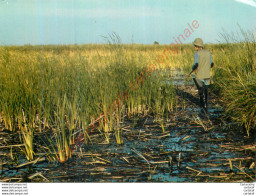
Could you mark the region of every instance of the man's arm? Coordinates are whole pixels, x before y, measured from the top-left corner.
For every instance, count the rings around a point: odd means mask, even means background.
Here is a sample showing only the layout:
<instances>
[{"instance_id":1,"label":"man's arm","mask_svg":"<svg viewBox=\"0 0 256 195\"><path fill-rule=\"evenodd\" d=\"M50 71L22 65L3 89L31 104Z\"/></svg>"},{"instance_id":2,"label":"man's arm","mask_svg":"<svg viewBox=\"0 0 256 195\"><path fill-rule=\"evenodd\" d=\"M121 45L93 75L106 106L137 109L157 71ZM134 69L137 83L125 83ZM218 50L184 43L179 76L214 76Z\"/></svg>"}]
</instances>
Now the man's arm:
<instances>
[{"instance_id":1,"label":"man's arm","mask_svg":"<svg viewBox=\"0 0 256 195\"><path fill-rule=\"evenodd\" d=\"M195 63L192 67L192 71L195 71L198 67L198 63Z\"/></svg>"},{"instance_id":2,"label":"man's arm","mask_svg":"<svg viewBox=\"0 0 256 195\"><path fill-rule=\"evenodd\" d=\"M211 52L210 55L211 68L213 68L214 64L214 61L213 63Z\"/></svg>"},{"instance_id":3,"label":"man's arm","mask_svg":"<svg viewBox=\"0 0 256 195\"><path fill-rule=\"evenodd\" d=\"M188 78L198 67L199 59L199 55L198 57L197 51L194 55L194 63L192 67L192 71L186 76Z\"/></svg>"},{"instance_id":4,"label":"man's arm","mask_svg":"<svg viewBox=\"0 0 256 195\"><path fill-rule=\"evenodd\" d=\"M193 64L191 73L195 71L198 67L199 61L199 57L197 51L194 55L194 64Z\"/></svg>"}]
</instances>

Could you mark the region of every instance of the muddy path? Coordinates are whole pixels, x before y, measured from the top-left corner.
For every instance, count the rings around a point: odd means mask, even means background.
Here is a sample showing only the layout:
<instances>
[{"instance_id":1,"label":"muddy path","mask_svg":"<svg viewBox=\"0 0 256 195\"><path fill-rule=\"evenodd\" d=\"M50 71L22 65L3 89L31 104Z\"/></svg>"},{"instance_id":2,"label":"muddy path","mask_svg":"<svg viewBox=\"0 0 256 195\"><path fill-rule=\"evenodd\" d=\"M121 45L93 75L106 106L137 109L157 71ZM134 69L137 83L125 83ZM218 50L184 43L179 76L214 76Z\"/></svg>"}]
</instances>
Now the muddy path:
<instances>
[{"instance_id":1,"label":"muddy path","mask_svg":"<svg viewBox=\"0 0 256 195\"><path fill-rule=\"evenodd\" d=\"M117 146L113 133L110 137L110 144L106 144L103 136L99 134L95 134L91 135L92 142L82 146L75 151L72 158L64 163L50 163L42 156L38 162L19 167L14 163L10 163L10 149L1 150L0 175L1 181L12 182L122 182L250 182L255 181L255 152L256 150L254 137L246 137L244 132L234 123L224 120L223 116L223 112L217 98L210 91L209 104L209 112L206 116L200 111L197 90L191 81L185 85L180 78L175 77L178 106L168 118L164 120L162 125L150 115L129 119L122 125L124 144ZM18 156L20 164L27 162L24 158Z\"/></svg>"}]
</instances>

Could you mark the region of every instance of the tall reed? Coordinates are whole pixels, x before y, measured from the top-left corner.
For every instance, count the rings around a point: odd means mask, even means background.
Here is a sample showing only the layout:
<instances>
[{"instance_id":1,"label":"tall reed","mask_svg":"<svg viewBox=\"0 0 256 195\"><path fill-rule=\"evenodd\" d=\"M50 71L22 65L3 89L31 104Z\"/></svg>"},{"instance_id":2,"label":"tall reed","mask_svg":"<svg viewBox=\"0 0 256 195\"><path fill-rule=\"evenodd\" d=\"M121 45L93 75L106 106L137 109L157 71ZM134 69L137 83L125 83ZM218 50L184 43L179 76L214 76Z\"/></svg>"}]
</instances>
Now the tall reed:
<instances>
[{"instance_id":1,"label":"tall reed","mask_svg":"<svg viewBox=\"0 0 256 195\"><path fill-rule=\"evenodd\" d=\"M173 110L175 93L171 85L162 86L161 79L157 73L175 65L175 57L170 54L164 64L157 63L157 55L161 54L167 46L124 45L120 43L120 38L113 35L109 44L101 45L65 46L43 46L43 50L37 46L19 46L1 47L0 70L0 113L6 128L12 131L21 130L26 152L29 160L33 158L33 146L36 141L33 135L38 131L52 131L53 135L48 137L45 141L48 152L54 154L56 159L62 162L71 157L70 147L75 143L75 131L79 129L83 130L85 137L84 141L88 141L90 132L86 132L87 126L97 119L102 112L106 115L106 119L95 125L95 132L100 132L107 142L111 142L114 138L118 144L122 144L122 123L125 117L143 116L150 113L160 118ZM137 80L142 75L145 68L152 63L156 66L157 70L142 81ZM117 106L117 98L123 91L127 91L127 97ZM135 90L130 87L132 83L137 86ZM180 52L177 58L181 58Z\"/></svg>"},{"instance_id":2,"label":"tall reed","mask_svg":"<svg viewBox=\"0 0 256 195\"><path fill-rule=\"evenodd\" d=\"M226 41L226 44L219 45L216 51L216 64L215 79L216 81L215 86L215 90L219 95L222 99L223 103L226 108L226 116L230 117L240 125L245 127L248 137L256 126L256 41L255 37L253 33L249 31L245 31L241 29L236 33L227 33L225 32L221 34L223 39Z\"/></svg>"}]
</instances>

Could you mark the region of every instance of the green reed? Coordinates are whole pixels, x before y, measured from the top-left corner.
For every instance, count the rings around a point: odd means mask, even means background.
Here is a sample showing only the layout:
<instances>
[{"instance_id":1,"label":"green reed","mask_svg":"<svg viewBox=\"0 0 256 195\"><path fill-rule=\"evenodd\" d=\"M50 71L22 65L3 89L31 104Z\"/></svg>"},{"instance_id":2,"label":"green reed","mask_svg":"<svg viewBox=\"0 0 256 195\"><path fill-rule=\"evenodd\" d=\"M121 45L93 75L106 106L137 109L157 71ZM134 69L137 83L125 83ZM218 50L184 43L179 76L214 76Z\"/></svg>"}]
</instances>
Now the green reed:
<instances>
[{"instance_id":1,"label":"green reed","mask_svg":"<svg viewBox=\"0 0 256 195\"><path fill-rule=\"evenodd\" d=\"M229 34L225 32L221 35L226 42L226 44L220 45L216 51L216 65L215 78L216 82L214 87L215 89L221 97L224 104L226 108L226 116L229 117L245 128L248 136L251 135L250 134L256 126L256 57L256 40L254 34L251 32L247 32L240 29L240 31L236 33Z\"/></svg>"},{"instance_id":2,"label":"green reed","mask_svg":"<svg viewBox=\"0 0 256 195\"><path fill-rule=\"evenodd\" d=\"M0 82L0 95L1 99L0 108L1 117L7 129L14 131L21 130L26 153L30 161L33 157L33 143L38 141L33 138L36 132L48 130L53 135L46 138L45 142L46 152L54 154L56 159L62 162L71 157L70 147L74 144L75 140L74 132L82 128L86 142L90 140L90 132L86 131L87 126L97 119L100 113L108 112L107 119L95 125L95 130L102 134L108 143L113 140L112 134L118 144L123 144L122 133L122 123L125 117L142 116L153 113L156 116L162 116L172 111L174 104L173 97L175 97L172 86L166 86L162 88L161 80L156 71L149 76L145 77L136 90L131 89L130 84L137 81L149 64L154 63L159 70L166 68L158 65L156 61L156 55L162 52L163 46L156 47L154 46L124 45L117 43L105 45L65 46L43 46L43 53L38 46L10 47L2 47L0 69L1 73ZM126 90L129 96L117 107L113 105L119 94ZM167 66L168 62L164 65Z\"/></svg>"}]
</instances>

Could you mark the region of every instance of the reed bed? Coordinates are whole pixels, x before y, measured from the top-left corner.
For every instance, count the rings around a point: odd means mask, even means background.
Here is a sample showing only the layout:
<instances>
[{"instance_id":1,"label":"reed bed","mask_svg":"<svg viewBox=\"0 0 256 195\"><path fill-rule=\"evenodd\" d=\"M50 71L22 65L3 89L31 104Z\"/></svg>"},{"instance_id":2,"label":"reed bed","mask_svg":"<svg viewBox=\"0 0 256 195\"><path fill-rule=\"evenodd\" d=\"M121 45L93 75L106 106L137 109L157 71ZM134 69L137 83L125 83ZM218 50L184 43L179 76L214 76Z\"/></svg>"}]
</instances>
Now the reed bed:
<instances>
[{"instance_id":1,"label":"reed bed","mask_svg":"<svg viewBox=\"0 0 256 195\"><path fill-rule=\"evenodd\" d=\"M237 122L240 126L245 127L248 136L250 136L256 126L256 38L252 32L244 31L241 29L236 33L224 33L220 35L226 42L226 44L218 45L215 50L215 61L217 65L215 71L215 77L216 82L214 86L214 90L219 96L223 103L225 107L226 116Z\"/></svg>"},{"instance_id":2,"label":"reed bed","mask_svg":"<svg viewBox=\"0 0 256 195\"><path fill-rule=\"evenodd\" d=\"M166 85L163 90L161 83L161 79L156 72L170 65L170 59L160 66L157 62L156 56L162 52L163 46L123 45L118 43L110 44L105 45L77 46L43 46L42 51L38 46L8 47L1 47L1 54L0 70L1 74L0 81L0 94L1 98L0 109L1 118L7 130L21 132L21 140L25 145L24 152L28 160L33 160L33 142L37 142L33 138L34 133L39 132L51 131L53 135L48 137L45 142L48 149L44 150L55 154L55 158L62 162L71 157L70 146L76 141L74 135L75 131L82 129L88 139L90 132L85 131L88 125L92 122L103 112L108 112L108 115L104 121L96 125L98 130L105 138L106 142L110 141L110 133L114 133L117 144L123 144L122 131L119 124L126 118L137 117L152 113L157 117L168 115L174 107L173 98L175 97L172 85ZM149 75L138 85L138 78L146 67L152 63L156 65L156 71L149 76ZM117 106L113 104L122 91L127 91L128 95L127 99ZM135 82L136 90L132 90L131 84ZM168 58L174 58L171 54Z\"/></svg>"},{"instance_id":3,"label":"reed bed","mask_svg":"<svg viewBox=\"0 0 256 195\"><path fill-rule=\"evenodd\" d=\"M20 142L24 144L23 152L28 160L33 160L35 155L34 146L35 140L34 135L39 132L52 132L44 138L45 152L50 154L50 159L63 162L72 157L71 147L76 141L76 130L82 130L85 144L89 141L91 132L86 129L102 112L106 117L95 125L96 131L102 135L107 143L115 139L118 145L123 143L123 133L120 124L125 120L152 114L160 125L163 133L165 132L163 118L168 118L177 105L175 87L171 84L161 83L172 70L182 71L186 73L190 71L193 60L194 49L192 45L178 45L176 53L164 53L169 45L140 45L132 44L128 45L120 44L119 36L113 35L109 43L100 45L89 45L29 46L8 46L0 48L0 110L1 120L7 130L20 132ZM256 118L255 114L256 106L256 75L255 52L256 46L255 37L249 33L241 31L242 37L238 42L236 37L227 34L223 36L227 43L205 46L212 52L215 65L213 77L214 81L213 90L222 101L226 111L226 115L245 128L248 136L256 125ZM149 64L154 64L156 69L142 80L138 80ZM118 95L125 91L129 95L116 106ZM160 63L156 58L161 55L166 59ZM135 91L131 86L132 82L137 86Z\"/></svg>"}]
</instances>

